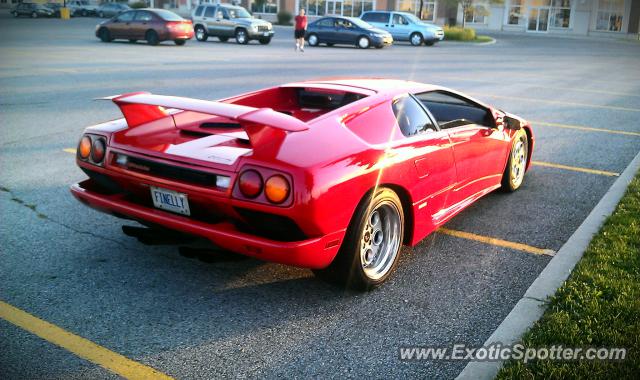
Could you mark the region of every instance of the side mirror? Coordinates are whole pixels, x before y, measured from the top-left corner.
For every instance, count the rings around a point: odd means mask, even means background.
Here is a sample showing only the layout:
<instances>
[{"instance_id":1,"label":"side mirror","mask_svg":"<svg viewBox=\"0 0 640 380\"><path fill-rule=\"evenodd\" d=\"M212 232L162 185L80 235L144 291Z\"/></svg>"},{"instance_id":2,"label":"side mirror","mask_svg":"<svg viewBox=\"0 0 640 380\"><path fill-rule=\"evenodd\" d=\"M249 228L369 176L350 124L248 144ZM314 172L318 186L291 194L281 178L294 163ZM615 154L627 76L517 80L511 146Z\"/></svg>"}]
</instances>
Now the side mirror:
<instances>
[{"instance_id":1,"label":"side mirror","mask_svg":"<svg viewBox=\"0 0 640 380\"><path fill-rule=\"evenodd\" d=\"M508 116L504 116L503 121L505 128L513 130L519 130L522 128L521 124L519 120Z\"/></svg>"}]
</instances>

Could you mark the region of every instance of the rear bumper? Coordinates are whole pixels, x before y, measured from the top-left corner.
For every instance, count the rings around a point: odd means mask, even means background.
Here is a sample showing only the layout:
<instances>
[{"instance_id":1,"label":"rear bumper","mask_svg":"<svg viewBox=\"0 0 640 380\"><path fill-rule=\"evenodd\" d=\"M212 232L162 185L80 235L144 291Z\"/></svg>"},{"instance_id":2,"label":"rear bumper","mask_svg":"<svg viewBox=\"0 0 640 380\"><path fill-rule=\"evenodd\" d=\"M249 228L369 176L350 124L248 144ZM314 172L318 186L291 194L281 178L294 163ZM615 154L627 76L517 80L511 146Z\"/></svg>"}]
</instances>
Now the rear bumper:
<instances>
[{"instance_id":1,"label":"rear bumper","mask_svg":"<svg viewBox=\"0 0 640 380\"><path fill-rule=\"evenodd\" d=\"M193 38L194 34L193 30L189 31L168 31L166 35L166 39L169 40L189 40Z\"/></svg>"},{"instance_id":2,"label":"rear bumper","mask_svg":"<svg viewBox=\"0 0 640 380\"><path fill-rule=\"evenodd\" d=\"M91 179L71 186L70 190L73 196L88 206L107 213L163 226L167 228L202 237L208 239L219 246L230 251L268 261L306 268L319 269L328 266L335 257L345 234L344 230L331 233L323 236L295 242L284 242L267 239L238 231L233 224L226 222L211 224L157 209L139 205L125 200L122 194L107 195L90 190Z\"/></svg>"}]
</instances>

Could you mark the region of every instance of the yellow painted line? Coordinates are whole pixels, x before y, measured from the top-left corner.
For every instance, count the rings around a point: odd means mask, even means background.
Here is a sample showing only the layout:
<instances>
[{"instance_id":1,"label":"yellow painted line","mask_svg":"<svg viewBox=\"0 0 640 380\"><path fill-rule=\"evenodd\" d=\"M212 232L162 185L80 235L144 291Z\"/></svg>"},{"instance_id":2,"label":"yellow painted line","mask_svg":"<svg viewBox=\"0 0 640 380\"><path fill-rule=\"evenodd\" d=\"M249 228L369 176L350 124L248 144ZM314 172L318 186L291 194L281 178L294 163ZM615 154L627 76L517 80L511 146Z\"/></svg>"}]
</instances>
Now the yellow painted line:
<instances>
[{"instance_id":1,"label":"yellow painted line","mask_svg":"<svg viewBox=\"0 0 640 380\"><path fill-rule=\"evenodd\" d=\"M73 353L78 356L104 368L127 379L172 379L172 378L150 367L134 361L63 329L4 302L0 300L0 318L13 324Z\"/></svg>"},{"instance_id":2,"label":"yellow painted line","mask_svg":"<svg viewBox=\"0 0 640 380\"><path fill-rule=\"evenodd\" d=\"M586 173L607 176L611 176L616 177L620 175L620 173L613 172L609 171L600 170L571 166L552 163L537 161L531 161L531 165L560 169Z\"/></svg>"},{"instance_id":3,"label":"yellow painted line","mask_svg":"<svg viewBox=\"0 0 640 380\"><path fill-rule=\"evenodd\" d=\"M484 236L466 232L444 228L437 229L437 231L443 234L465 239L472 240L492 245L511 249L538 255L555 256L555 252L552 250L535 247L520 243L513 242L491 237Z\"/></svg>"},{"instance_id":4,"label":"yellow painted line","mask_svg":"<svg viewBox=\"0 0 640 380\"><path fill-rule=\"evenodd\" d=\"M479 97L488 97L500 99L518 100L522 101L537 102L543 103L563 105L581 107L603 109L608 109L620 111L640 112L640 108L632 108L616 106L601 105L582 103L553 100L535 98L531 98L515 96L502 95L498 95L483 93L467 93Z\"/></svg>"},{"instance_id":5,"label":"yellow painted line","mask_svg":"<svg viewBox=\"0 0 640 380\"><path fill-rule=\"evenodd\" d=\"M76 154L76 149L72 148L66 148L62 150L65 152L73 154Z\"/></svg>"},{"instance_id":6,"label":"yellow painted line","mask_svg":"<svg viewBox=\"0 0 640 380\"><path fill-rule=\"evenodd\" d=\"M531 121L531 124L536 125L553 127L580 130L594 132L600 132L623 135L640 137L640 132L636 132L615 130L599 128L588 127L584 126L570 125L565 124L555 123L536 121Z\"/></svg>"}]
</instances>

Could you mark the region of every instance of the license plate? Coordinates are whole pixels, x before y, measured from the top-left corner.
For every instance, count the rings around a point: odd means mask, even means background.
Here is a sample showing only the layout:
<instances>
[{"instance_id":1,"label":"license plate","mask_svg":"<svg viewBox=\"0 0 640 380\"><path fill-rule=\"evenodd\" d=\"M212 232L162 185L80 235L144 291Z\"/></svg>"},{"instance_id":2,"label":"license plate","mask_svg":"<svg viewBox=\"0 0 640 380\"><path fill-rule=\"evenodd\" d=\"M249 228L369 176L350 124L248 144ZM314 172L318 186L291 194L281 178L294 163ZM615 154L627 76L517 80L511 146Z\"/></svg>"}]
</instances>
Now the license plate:
<instances>
[{"instance_id":1,"label":"license plate","mask_svg":"<svg viewBox=\"0 0 640 380\"><path fill-rule=\"evenodd\" d=\"M187 195L182 193L177 192L170 190L159 188L151 186L150 189L153 202L155 207L164 210L188 216L190 215L190 210Z\"/></svg>"},{"instance_id":2,"label":"license plate","mask_svg":"<svg viewBox=\"0 0 640 380\"><path fill-rule=\"evenodd\" d=\"M264 31L263 36L269 36L269 32L265 32Z\"/></svg>"}]
</instances>

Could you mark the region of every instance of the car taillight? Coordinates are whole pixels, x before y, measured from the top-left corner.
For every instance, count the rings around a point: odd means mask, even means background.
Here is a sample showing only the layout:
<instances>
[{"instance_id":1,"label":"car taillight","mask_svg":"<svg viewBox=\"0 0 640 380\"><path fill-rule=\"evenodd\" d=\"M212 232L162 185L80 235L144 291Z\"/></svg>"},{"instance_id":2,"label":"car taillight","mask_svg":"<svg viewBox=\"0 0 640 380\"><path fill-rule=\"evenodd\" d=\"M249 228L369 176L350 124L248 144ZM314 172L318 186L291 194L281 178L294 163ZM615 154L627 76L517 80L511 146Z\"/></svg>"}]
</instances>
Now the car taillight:
<instances>
[{"instance_id":1,"label":"car taillight","mask_svg":"<svg viewBox=\"0 0 640 380\"><path fill-rule=\"evenodd\" d=\"M93 145L92 143L91 157L94 162L98 164L102 162L105 156L105 152L106 148L104 139L100 138L94 138Z\"/></svg>"},{"instance_id":2,"label":"car taillight","mask_svg":"<svg viewBox=\"0 0 640 380\"><path fill-rule=\"evenodd\" d=\"M92 144L90 137L86 136L83 136L80 141L78 150L79 156L83 159L87 159L89 156L91 152L91 148Z\"/></svg>"},{"instance_id":3,"label":"car taillight","mask_svg":"<svg viewBox=\"0 0 640 380\"><path fill-rule=\"evenodd\" d=\"M263 180L261 176L257 171L253 170L247 170L241 174L238 181L238 186L241 193L248 198L254 198L258 196L261 192L263 188Z\"/></svg>"},{"instance_id":4,"label":"car taillight","mask_svg":"<svg viewBox=\"0 0 640 380\"><path fill-rule=\"evenodd\" d=\"M290 185L286 178L281 175L272 175L265 183L265 195L268 200L273 203L278 204L282 203L288 198L290 190Z\"/></svg>"}]
</instances>

